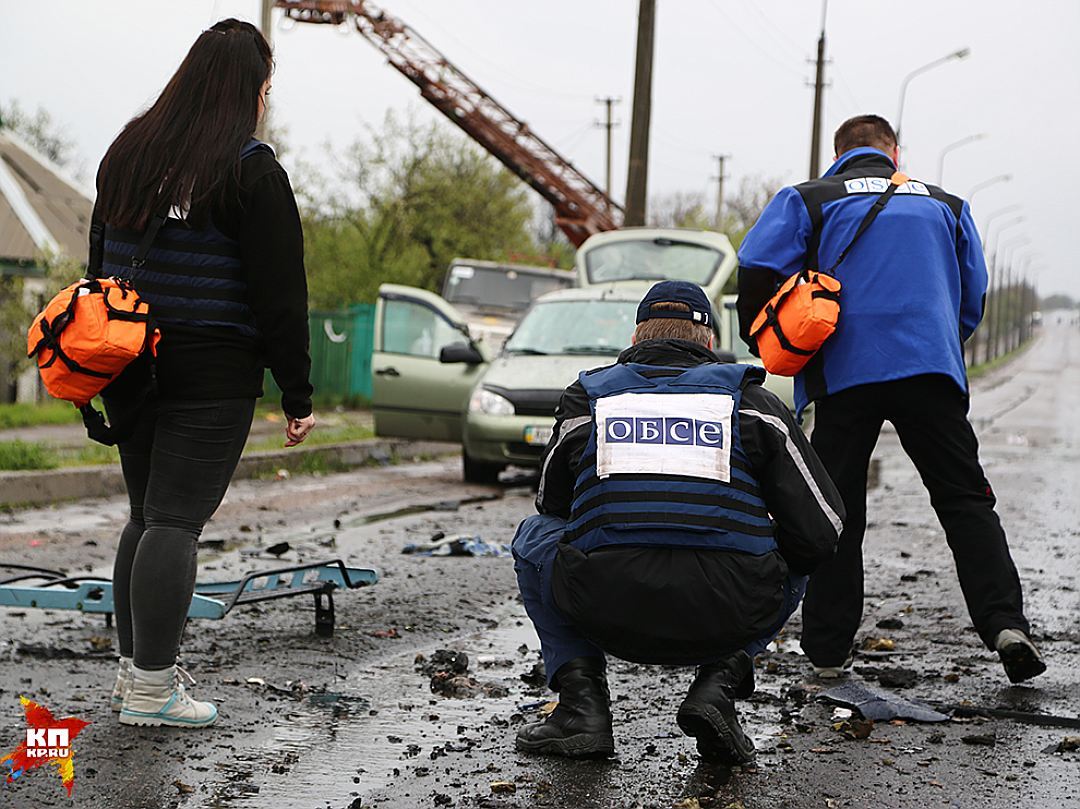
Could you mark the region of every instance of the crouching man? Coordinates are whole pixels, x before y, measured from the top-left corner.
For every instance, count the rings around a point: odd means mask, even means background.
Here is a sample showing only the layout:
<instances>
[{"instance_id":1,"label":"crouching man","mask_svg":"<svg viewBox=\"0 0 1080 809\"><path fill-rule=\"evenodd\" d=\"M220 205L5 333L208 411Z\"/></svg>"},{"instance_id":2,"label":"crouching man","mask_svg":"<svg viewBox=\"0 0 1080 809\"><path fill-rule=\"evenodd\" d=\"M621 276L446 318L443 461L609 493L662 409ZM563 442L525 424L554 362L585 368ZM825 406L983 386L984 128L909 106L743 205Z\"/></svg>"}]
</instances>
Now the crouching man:
<instances>
[{"instance_id":1,"label":"crouching man","mask_svg":"<svg viewBox=\"0 0 1080 809\"><path fill-rule=\"evenodd\" d=\"M667 281L655 284L639 305L633 344L614 365L585 372L562 394L553 435L543 459L536 515L524 520L513 541L515 567L525 607L536 628L551 688L559 692L559 704L544 722L523 727L516 737L519 750L576 757L606 756L615 752L604 653L639 663L697 666L695 677L676 717L681 730L695 738L702 757L730 765L751 761L755 749L739 725L734 701L754 692L753 658L774 638L797 607L809 573L833 552L843 520L842 500L784 404L761 385L765 373L758 367L719 362L713 351L712 308L704 292L692 283Z\"/></svg>"}]
</instances>

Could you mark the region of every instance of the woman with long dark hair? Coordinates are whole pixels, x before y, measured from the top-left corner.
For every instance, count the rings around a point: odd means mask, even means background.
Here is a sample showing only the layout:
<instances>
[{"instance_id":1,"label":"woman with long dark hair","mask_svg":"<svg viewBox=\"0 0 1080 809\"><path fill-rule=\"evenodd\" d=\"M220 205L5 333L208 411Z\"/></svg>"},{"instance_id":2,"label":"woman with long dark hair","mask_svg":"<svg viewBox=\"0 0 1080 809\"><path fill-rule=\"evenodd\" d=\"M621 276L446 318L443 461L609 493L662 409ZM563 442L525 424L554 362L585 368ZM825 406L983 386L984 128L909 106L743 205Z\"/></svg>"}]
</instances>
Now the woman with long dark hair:
<instances>
[{"instance_id":1,"label":"woman with long dark hair","mask_svg":"<svg viewBox=\"0 0 1080 809\"><path fill-rule=\"evenodd\" d=\"M131 516L120 537L113 582L121 664L111 702L124 724L203 727L216 721L216 706L190 698L176 660L195 581L197 538L223 498L248 435L266 366L281 389L287 447L302 443L314 425L309 378L307 298L301 226L289 180L268 146L252 139L270 88L273 60L269 44L253 25L228 18L203 32L152 107L128 123L106 153L99 170L91 235L89 275L126 278L149 304L162 335L155 361L139 360L103 396L112 425L127 423L130 434L119 445Z\"/></svg>"}]
</instances>

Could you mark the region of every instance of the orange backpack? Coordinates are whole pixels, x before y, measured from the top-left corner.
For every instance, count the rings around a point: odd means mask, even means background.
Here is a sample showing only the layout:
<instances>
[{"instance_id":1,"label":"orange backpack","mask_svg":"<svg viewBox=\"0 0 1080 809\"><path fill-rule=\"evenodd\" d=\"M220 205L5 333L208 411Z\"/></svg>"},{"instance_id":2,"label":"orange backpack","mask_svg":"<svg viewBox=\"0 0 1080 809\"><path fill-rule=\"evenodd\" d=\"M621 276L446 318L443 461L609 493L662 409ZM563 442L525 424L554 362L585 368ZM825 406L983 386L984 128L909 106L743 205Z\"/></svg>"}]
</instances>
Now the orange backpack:
<instances>
[{"instance_id":1,"label":"orange backpack","mask_svg":"<svg viewBox=\"0 0 1080 809\"><path fill-rule=\"evenodd\" d=\"M81 410L125 369L135 359L146 351L155 356L160 332L153 323L147 302L143 301L128 282L116 278L80 280L58 293L35 319L28 332L28 357L35 357L46 389L53 397L73 402Z\"/></svg>"},{"instance_id":2,"label":"orange backpack","mask_svg":"<svg viewBox=\"0 0 1080 809\"><path fill-rule=\"evenodd\" d=\"M754 320L750 332L766 371L783 376L796 376L835 331L840 312L841 282L832 275L899 187L908 181L908 177L897 170L890 179L888 188L873 204L859 225L854 236L828 271L805 269L787 279Z\"/></svg>"}]
</instances>

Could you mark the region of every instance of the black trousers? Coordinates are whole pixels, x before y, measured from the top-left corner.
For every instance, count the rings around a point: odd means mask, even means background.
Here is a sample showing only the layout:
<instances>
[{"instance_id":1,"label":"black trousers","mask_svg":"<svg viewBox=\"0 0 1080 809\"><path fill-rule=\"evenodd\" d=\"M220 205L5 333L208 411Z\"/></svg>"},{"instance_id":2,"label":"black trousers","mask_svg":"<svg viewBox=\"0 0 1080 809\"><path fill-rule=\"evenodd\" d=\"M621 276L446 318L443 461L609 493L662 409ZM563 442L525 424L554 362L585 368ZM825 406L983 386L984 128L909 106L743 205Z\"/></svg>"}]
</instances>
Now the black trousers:
<instances>
[{"instance_id":1,"label":"black trousers","mask_svg":"<svg viewBox=\"0 0 1080 809\"><path fill-rule=\"evenodd\" d=\"M144 407L134 434L119 446L123 474L130 501L130 518L121 535L113 573L115 612L120 655L134 658L135 666L156 671L174 665L195 585L198 536L223 499L249 433L255 404L255 399L223 400L162 400ZM122 416L129 402L105 399L106 408L112 421Z\"/></svg>"},{"instance_id":2,"label":"black trousers","mask_svg":"<svg viewBox=\"0 0 1080 809\"><path fill-rule=\"evenodd\" d=\"M869 463L884 420L893 423L903 448L919 472L952 551L961 588L976 631L991 650L997 632L1008 627L1030 631L1023 613L1021 584L994 506L996 499L979 463L977 440L968 418L968 397L945 375L922 375L900 380L857 386L826 397L816 403L815 424L811 442L844 499L847 517L835 556L811 575L803 607L802 648L816 666L839 666L847 657L861 622L864 596L862 546L866 525L866 492Z\"/></svg>"}]
</instances>

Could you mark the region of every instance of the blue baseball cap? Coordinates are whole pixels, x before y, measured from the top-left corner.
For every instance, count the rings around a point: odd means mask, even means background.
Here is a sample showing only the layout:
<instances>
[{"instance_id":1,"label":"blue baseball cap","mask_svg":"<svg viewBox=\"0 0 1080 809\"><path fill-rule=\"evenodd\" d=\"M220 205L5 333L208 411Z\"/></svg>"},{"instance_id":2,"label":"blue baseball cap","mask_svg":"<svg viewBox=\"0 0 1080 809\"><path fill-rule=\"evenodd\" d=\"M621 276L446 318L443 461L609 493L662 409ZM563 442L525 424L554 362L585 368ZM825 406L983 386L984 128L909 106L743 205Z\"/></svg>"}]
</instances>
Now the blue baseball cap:
<instances>
[{"instance_id":1,"label":"blue baseball cap","mask_svg":"<svg viewBox=\"0 0 1080 809\"><path fill-rule=\"evenodd\" d=\"M636 319L636 323L657 318L689 320L707 326L711 325L712 308L706 293L697 285L687 281L667 280L656 283L643 298L638 307ZM689 306L689 311L676 311L665 309L656 310L652 307L658 303L681 303Z\"/></svg>"}]
</instances>

